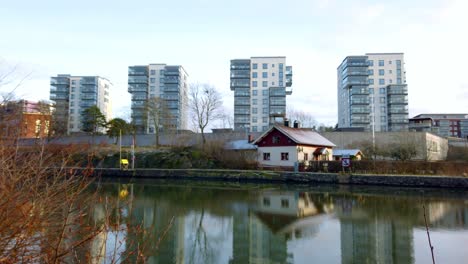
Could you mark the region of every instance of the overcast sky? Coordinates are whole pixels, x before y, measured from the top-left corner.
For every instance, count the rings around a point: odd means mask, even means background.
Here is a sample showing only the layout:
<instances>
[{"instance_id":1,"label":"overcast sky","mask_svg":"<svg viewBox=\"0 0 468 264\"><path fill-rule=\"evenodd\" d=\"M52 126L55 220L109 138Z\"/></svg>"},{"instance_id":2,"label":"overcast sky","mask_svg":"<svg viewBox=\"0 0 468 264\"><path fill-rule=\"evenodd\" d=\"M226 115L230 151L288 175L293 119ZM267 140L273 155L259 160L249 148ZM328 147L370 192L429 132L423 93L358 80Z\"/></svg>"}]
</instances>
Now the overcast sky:
<instances>
[{"instance_id":1,"label":"overcast sky","mask_svg":"<svg viewBox=\"0 0 468 264\"><path fill-rule=\"evenodd\" d=\"M164 63L184 66L189 75L190 82L211 83L223 94L225 108L233 110L233 93L229 87L229 67L231 59L259 56L286 56L287 64L293 66L293 94L287 98L287 105L309 112L321 123L333 126L337 121L337 91L336 68L347 55L359 55L372 52L405 52L410 117L422 113L468 113L468 14L468 0L391 0L387 1L331 0L242 0L232 1L210 0L190 1L186 0L172 1L151 0L113 1L82 0L78 1L50 0L9 1L1 0L0 9L0 72L17 65L17 77L32 73L16 92L19 97L33 100L48 99L50 76L62 73L77 75L98 75L108 78L114 84L113 97L114 116L128 117L130 113L130 96L127 91L127 66L154 63ZM9 88L3 86L1 93Z\"/></svg>"}]
</instances>

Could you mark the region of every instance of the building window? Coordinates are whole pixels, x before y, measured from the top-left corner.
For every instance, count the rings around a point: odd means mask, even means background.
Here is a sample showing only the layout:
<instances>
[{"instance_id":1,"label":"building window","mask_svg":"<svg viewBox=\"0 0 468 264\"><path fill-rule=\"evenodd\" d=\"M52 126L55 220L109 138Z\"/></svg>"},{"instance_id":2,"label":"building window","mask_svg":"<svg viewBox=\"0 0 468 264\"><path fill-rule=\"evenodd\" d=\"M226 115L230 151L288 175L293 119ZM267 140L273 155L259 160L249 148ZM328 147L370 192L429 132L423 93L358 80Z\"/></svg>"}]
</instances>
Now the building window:
<instances>
[{"instance_id":1,"label":"building window","mask_svg":"<svg viewBox=\"0 0 468 264\"><path fill-rule=\"evenodd\" d=\"M272 139L272 143L275 144L276 144L280 143L280 137L278 136L273 136Z\"/></svg>"},{"instance_id":2,"label":"building window","mask_svg":"<svg viewBox=\"0 0 468 264\"><path fill-rule=\"evenodd\" d=\"M270 153L263 153L263 160L270 160Z\"/></svg>"},{"instance_id":3,"label":"building window","mask_svg":"<svg viewBox=\"0 0 468 264\"><path fill-rule=\"evenodd\" d=\"M402 84L402 82L401 78L397 78L397 84Z\"/></svg>"},{"instance_id":4,"label":"building window","mask_svg":"<svg viewBox=\"0 0 468 264\"><path fill-rule=\"evenodd\" d=\"M253 87L257 87L257 81L253 81L252 84Z\"/></svg>"},{"instance_id":5,"label":"building window","mask_svg":"<svg viewBox=\"0 0 468 264\"><path fill-rule=\"evenodd\" d=\"M263 63L262 65L262 69L268 69L268 64L267 63Z\"/></svg>"},{"instance_id":6,"label":"building window","mask_svg":"<svg viewBox=\"0 0 468 264\"><path fill-rule=\"evenodd\" d=\"M268 73L266 72L262 72L262 78L268 78Z\"/></svg>"},{"instance_id":7,"label":"building window","mask_svg":"<svg viewBox=\"0 0 468 264\"><path fill-rule=\"evenodd\" d=\"M154 75L156 74L156 70L152 69L151 71L150 69L150 74L153 75Z\"/></svg>"},{"instance_id":8,"label":"building window","mask_svg":"<svg viewBox=\"0 0 468 264\"><path fill-rule=\"evenodd\" d=\"M281 207L284 208L289 208L289 200L287 199L281 199Z\"/></svg>"},{"instance_id":9,"label":"building window","mask_svg":"<svg viewBox=\"0 0 468 264\"><path fill-rule=\"evenodd\" d=\"M385 97L380 97L380 103L383 104L385 103Z\"/></svg>"},{"instance_id":10,"label":"building window","mask_svg":"<svg viewBox=\"0 0 468 264\"><path fill-rule=\"evenodd\" d=\"M263 108L263 114L268 114L268 108Z\"/></svg>"},{"instance_id":11,"label":"building window","mask_svg":"<svg viewBox=\"0 0 468 264\"><path fill-rule=\"evenodd\" d=\"M390 60L389 59L388 64L392 64L392 61Z\"/></svg>"},{"instance_id":12,"label":"building window","mask_svg":"<svg viewBox=\"0 0 468 264\"><path fill-rule=\"evenodd\" d=\"M384 66L384 60L379 60L379 66Z\"/></svg>"},{"instance_id":13,"label":"building window","mask_svg":"<svg viewBox=\"0 0 468 264\"><path fill-rule=\"evenodd\" d=\"M279 63L279 68L281 72L283 69L283 65L284 67L283 63Z\"/></svg>"},{"instance_id":14,"label":"building window","mask_svg":"<svg viewBox=\"0 0 468 264\"><path fill-rule=\"evenodd\" d=\"M262 117L262 123L267 123L268 122L268 118L266 117Z\"/></svg>"},{"instance_id":15,"label":"building window","mask_svg":"<svg viewBox=\"0 0 468 264\"><path fill-rule=\"evenodd\" d=\"M387 81L391 84L394 82L392 81L394 80L390 79Z\"/></svg>"},{"instance_id":16,"label":"building window","mask_svg":"<svg viewBox=\"0 0 468 264\"><path fill-rule=\"evenodd\" d=\"M374 84L374 79L370 78L368 80L368 84Z\"/></svg>"},{"instance_id":17,"label":"building window","mask_svg":"<svg viewBox=\"0 0 468 264\"><path fill-rule=\"evenodd\" d=\"M369 94L374 94L374 88L369 88Z\"/></svg>"},{"instance_id":18,"label":"building window","mask_svg":"<svg viewBox=\"0 0 468 264\"><path fill-rule=\"evenodd\" d=\"M386 107L385 106L381 106L381 108L380 109L382 114L385 114L386 110Z\"/></svg>"},{"instance_id":19,"label":"building window","mask_svg":"<svg viewBox=\"0 0 468 264\"><path fill-rule=\"evenodd\" d=\"M274 71L272 74L273 78L275 75Z\"/></svg>"},{"instance_id":20,"label":"building window","mask_svg":"<svg viewBox=\"0 0 468 264\"><path fill-rule=\"evenodd\" d=\"M160 78L159 81L161 84L164 83L164 78Z\"/></svg>"},{"instance_id":21,"label":"building window","mask_svg":"<svg viewBox=\"0 0 468 264\"><path fill-rule=\"evenodd\" d=\"M258 92L257 90L252 90L252 94L253 96L257 96Z\"/></svg>"},{"instance_id":22,"label":"building window","mask_svg":"<svg viewBox=\"0 0 468 264\"><path fill-rule=\"evenodd\" d=\"M252 114L257 114L257 108L255 107L253 108L252 109Z\"/></svg>"},{"instance_id":23,"label":"building window","mask_svg":"<svg viewBox=\"0 0 468 264\"><path fill-rule=\"evenodd\" d=\"M252 78L257 78L258 73L257 72L253 72L252 74Z\"/></svg>"},{"instance_id":24,"label":"building window","mask_svg":"<svg viewBox=\"0 0 468 264\"><path fill-rule=\"evenodd\" d=\"M373 75L374 74L374 70L373 69L369 69L368 71L368 75Z\"/></svg>"},{"instance_id":25,"label":"building window","mask_svg":"<svg viewBox=\"0 0 468 264\"><path fill-rule=\"evenodd\" d=\"M382 76L386 73L385 72L384 69L379 69L379 75Z\"/></svg>"},{"instance_id":26,"label":"building window","mask_svg":"<svg viewBox=\"0 0 468 264\"><path fill-rule=\"evenodd\" d=\"M275 82L272 82L272 86L276 85L275 84Z\"/></svg>"},{"instance_id":27,"label":"building window","mask_svg":"<svg viewBox=\"0 0 468 264\"><path fill-rule=\"evenodd\" d=\"M379 85L385 85L385 79L379 79Z\"/></svg>"},{"instance_id":28,"label":"building window","mask_svg":"<svg viewBox=\"0 0 468 264\"><path fill-rule=\"evenodd\" d=\"M257 126L252 126L252 132L257 132Z\"/></svg>"},{"instance_id":29,"label":"building window","mask_svg":"<svg viewBox=\"0 0 468 264\"><path fill-rule=\"evenodd\" d=\"M283 85L283 81L279 81L279 86L282 87Z\"/></svg>"},{"instance_id":30,"label":"building window","mask_svg":"<svg viewBox=\"0 0 468 264\"><path fill-rule=\"evenodd\" d=\"M71 94L71 98L72 100L76 97L75 96L74 94Z\"/></svg>"},{"instance_id":31,"label":"building window","mask_svg":"<svg viewBox=\"0 0 468 264\"><path fill-rule=\"evenodd\" d=\"M252 117L252 121L253 123L257 123L257 117Z\"/></svg>"},{"instance_id":32,"label":"building window","mask_svg":"<svg viewBox=\"0 0 468 264\"><path fill-rule=\"evenodd\" d=\"M267 90L263 90L262 93L263 96L268 96L268 92L270 91Z\"/></svg>"},{"instance_id":33,"label":"building window","mask_svg":"<svg viewBox=\"0 0 468 264\"><path fill-rule=\"evenodd\" d=\"M392 74L392 70L389 70L389 74Z\"/></svg>"},{"instance_id":34,"label":"building window","mask_svg":"<svg viewBox=\"0 0 468 264\"><path fill-rule=\"evenodd\" d=\"M155 83L155 78L150 78L150 83Z\"/></svg>"},{"instance_id":35,"label":"building window","mask_svg":"<svg viewBox=\"0 0 468 264\"><path fill-rule=\"evenodd\" d=\"M263 103L262 101L263 105L267 105L268 103L268 99L264 98L266 99L263 99Z\"/></svg>"},{"instance_id":36,"label":"building window","mask_svg":"<svg viewBox=\"0 0 468 264\"><path fill-rule=\"evenodd\" d=\"M373 65L374 67L374 61L372 60L368 60L368 65L372 67Z\"/></svg>"},{"instance_id":37,"label":"building window","mask_svg":"<svg viewBox=\"0 0 468 264\"><path fill-rule=\"evenodd\" d=\"M263 199L263 205L266 206L270 206L270 199L266 197L264 198ZM264 152L264 158L265 156L266 152L265 154ZM268 156L268 161L269 159L269 154Z\"/></svg>"},{"instance_id":38,"label":"building window","mask_svg":"<svg viewBox=\"0 0 468 264\"><path fill-rule=\"evenodd\" d=\"M386 121L386 116L381 116L381 123L385 123Z\"/></svg>"},{"instance_id":39,"label":"building window","mask_svg":"<svg viewBox=\"0 0 468 264\"><path fill-rule=\"evenodd\" d=\"M268 82L267 81L263 81L262 83L262 87L268 87Z\"/></svg>"},{"instance_id":40,"label":"building window","mask_svg":"<svg viewBox=\"0 0 468 264\"><path fill-rule=\"evenodd\" d=\"M265 131L269 128L267 126L262 126L262 131Z\"/></svg>"},{"instance_id":41,"label":"building window","mask_svg":"<svg viewBox=\"0 0 468 264\"><path fill-rule=\"evenodd\" d=\"M155 91L155 86L150 86L150 91Z\"/></svg>"},{"instance_id":42,"label":"building window","mask_svg":"<svg viewBox=\"0 0 468 264\"><path fill-rule=\"evenodd\" d=\"M252 99L252 105L257 105L257 99Z\"/></svg>"},{"instance_id":43,"label":"building window","mask_svg":"<svg viewBox=\"0 0 468 264\"><path fill-rule=\"evenodd\" d=\"M257 63L253 63L252 65L252 69L257 69L258 67Z\"/></svg>"},{"instance_id":44,"label":"building window","mask_svg":"<svg viewBox=\"0 0 468 264\"><path fill-rule=\"evenodd\" d=\"M281 155L281 160L289 160L289 153L287 152L282 152Z\"/></svg>"},{"instance_id":45,"label":"building window","mask_svg":"<svg viewBox=\"0 0 468 264\"><path fill-rule=\"evenodd\" d=\"M381 94L385 94L385 89L386 88L382 87L380 88L379 89L379 93Z\"/></svg>"},{"instance_id":46,"label":"building window","mask_svg":"<svg viewBox=\"0 0 468 264\"><path fill-rule=\"evenodd\" d=\"M401 66L401 60L397 60L396 62L397 66Z\"/></svg>"},{"instance_id":47,"label":"building window","mask_svg":"<svg viewBox=\"0 0 468 264\"><path fill-rule=\"evenodd\" d=\"M272 64L272 68L276 67L275 66L275 64Z\"/></svg>"},{"instance_id":48,"label":"building window","mask_svg":"<svg viewBox=\"0 0 468 264\"><path fill-rule=\"evenodd\" d=\"M308 161L308 153L304 153L304 161Z\"/></svg>"}]
</instances>

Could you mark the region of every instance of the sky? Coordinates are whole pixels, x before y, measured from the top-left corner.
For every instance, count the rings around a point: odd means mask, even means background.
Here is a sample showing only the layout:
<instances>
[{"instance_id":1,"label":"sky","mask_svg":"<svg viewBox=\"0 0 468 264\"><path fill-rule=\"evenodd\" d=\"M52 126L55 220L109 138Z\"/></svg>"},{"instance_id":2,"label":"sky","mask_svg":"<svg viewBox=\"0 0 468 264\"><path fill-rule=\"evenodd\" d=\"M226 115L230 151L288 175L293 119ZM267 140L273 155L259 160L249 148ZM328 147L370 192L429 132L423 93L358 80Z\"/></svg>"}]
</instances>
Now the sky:
<instances>
[{"instance_id":1,"label":"sky","mask_svg":"<svg viewBox=\"0 0 468 264\"><path fill-rule=\"evenodd\" d=\"M49 99L50 77L58 74L87 75L98 75L109 79L114 84L112 93L114 117L130 118L130 95L127 91L127 66L155 63L166 63L170 65L182 65L188 73L190 83L207 83L215 86L223 96L224 108L231 113L233 108L233 93L230 89L229 70L230 60L255 56L286 56L286 64L293 66L293 94L287 98L287 106L310 113L320 123L334 126L337 122L337 67L346 56L377 52L404 52L409 96L409 117L422 113L468 113L468 79L466 73L468 62L468 15L468 0L396 0L382 1L360 0L240 0L234 1L198 0L162 1L158 0L108 1L25 0L21 1L0 0L0 73L8 72L14 67L14 73L9 76L10 84L1 86L0 92L6 93L21 79L26 78L15 92L17 97L33 100Z\"/></svg>"}]
</instances>

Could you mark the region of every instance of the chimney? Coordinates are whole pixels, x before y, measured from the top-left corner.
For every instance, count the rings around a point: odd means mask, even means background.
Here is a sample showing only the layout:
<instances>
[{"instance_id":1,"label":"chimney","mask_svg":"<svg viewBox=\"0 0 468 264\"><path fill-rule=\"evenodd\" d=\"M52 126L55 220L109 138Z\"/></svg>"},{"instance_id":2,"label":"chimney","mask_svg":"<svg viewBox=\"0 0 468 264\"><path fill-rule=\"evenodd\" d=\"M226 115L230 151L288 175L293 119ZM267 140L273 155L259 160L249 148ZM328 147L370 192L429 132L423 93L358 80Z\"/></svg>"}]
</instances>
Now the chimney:
<instances>
[{"instance_id":1,"label":"chimney","mask_svg":"<svg viewBox=\"0 0 468 264\"><path fill-rule=\"evenodd\" d=\"M289 121L286 117L284 120L284 126L289 127Z\"/></svg>"},{"instance_id":2,"label":"chimney","mask_svg":"<svg viewBox=\"0 0 468 264\"><path fill-rule=\"evenodd\" d=\"M300 128L300 122L296 120L295 120L293 124L293 127L296 128Z\"/></svg>"}]
</instances>

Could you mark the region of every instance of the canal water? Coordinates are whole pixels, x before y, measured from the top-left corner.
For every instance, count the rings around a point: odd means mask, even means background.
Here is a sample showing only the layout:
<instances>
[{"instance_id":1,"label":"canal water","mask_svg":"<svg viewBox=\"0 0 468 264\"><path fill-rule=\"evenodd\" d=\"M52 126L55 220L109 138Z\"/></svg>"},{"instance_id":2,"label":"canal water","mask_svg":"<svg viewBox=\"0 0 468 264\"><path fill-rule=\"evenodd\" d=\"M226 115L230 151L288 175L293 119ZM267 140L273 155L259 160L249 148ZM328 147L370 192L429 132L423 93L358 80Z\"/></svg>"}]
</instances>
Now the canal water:
<instances>
[{"instance_id":1,"label":"canal water","mask_svg":"<svg viewBox=\"0 0 468 264\"><path fill-rule=\"evenodd\" d=\"M97 238L93 245L106 244L108 254L122 253L134 246L128 242L136 239L151 244L153 249L144 253L150 263L432 263L425 222L429 228L430 238L433 244L436 263L468 263L468 196L464 190L422 189L410 189L382 187L330 186L251 184L212 182L139 180L135 183L124 179L99 183L99 194L108 201L116 201L119 205L115 218L119 219L119 228ZM96 205L95 216L99 218L101 206Z\"/></svg>"}]
</instances>

